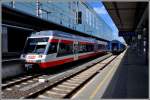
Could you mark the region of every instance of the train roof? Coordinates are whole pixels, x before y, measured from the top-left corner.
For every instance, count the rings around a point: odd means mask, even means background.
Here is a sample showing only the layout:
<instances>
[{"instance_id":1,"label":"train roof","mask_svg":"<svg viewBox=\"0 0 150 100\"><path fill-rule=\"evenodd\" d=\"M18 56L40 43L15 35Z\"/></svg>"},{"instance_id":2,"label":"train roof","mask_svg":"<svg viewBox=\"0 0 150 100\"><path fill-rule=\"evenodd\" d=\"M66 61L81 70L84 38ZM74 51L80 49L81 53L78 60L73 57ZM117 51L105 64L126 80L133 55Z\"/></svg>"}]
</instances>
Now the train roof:
<instances>
[{"instance_id":1,"label":"train roof","mask_svg":"<svg viewBox=\"0 0 150 100\"><path fill-rule=\"evenodd\" d=\"M46 31L41 31L32 33L30 37L30 38L33 37L38 37L51 36L64 37L64 38L75 39L81 41L79 40L85 41L92 42L96 41L96 39L89 37L85 37L72 34L60 31L56 30L44 30Z\"/></svg>"},{"instance_id":2,"label":"train roof","mask_svg":"<svg viewBox=\"0 0 150 100\"><path fill-rule=\"evenodd\" d=\"M72 35L67 33L54 30L48 30L44 31L34 32L31 36L31 37L35 37L48 36L58 36L63 37L61 36L66 37L72 38L74 36Z\"/></svg>"},{"instance_id":3,"label":"train roof","mask_svg":"<svg viewBox=\"0 0 150 100\"><path fill-rule=\"evenodd\" d=\"M125 44L117 40L113 40L109 42L114 43L119 43L125 45Z\"/></svg>"},{"instance_id":4,"label":"train roof","mask_svg":"<svg viewBox=\"0 0 150 100\"><path fill-rule=\"evenodd\" d=\"M117 40L111 40L113 41L109 41L112 42L121 42Z\"/></svg>"}]
</instances>

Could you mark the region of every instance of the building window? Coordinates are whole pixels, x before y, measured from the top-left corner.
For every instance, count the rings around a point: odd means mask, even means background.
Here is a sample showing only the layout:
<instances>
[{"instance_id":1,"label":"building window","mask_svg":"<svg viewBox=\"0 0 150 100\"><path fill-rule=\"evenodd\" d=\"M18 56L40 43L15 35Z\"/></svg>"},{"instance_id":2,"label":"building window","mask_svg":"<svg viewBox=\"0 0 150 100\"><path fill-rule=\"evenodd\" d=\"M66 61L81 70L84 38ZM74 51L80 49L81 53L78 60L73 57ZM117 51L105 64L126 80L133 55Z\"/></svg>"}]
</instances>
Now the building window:
<instances>
[{"instance_id":1,"label":"building window","mask_svg":"<svg viewBox=\"0 0 150 100\"><path fill-rule=\"evenodd\" d=\"M82 24L82 12L80 11L76 13L77 20L77 24Z\"/></svg>"}]
</instances>

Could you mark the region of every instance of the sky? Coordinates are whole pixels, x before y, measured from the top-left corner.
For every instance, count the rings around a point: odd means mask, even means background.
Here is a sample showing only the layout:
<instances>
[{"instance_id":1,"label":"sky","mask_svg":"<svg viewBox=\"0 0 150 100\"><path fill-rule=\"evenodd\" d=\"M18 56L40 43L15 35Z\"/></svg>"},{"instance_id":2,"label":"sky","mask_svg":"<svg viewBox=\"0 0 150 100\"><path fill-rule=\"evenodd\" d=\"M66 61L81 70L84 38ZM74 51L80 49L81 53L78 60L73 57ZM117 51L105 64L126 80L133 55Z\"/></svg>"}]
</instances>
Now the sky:
<instances>
[{"instance_id":1,"label":"sky","mask_svg":"<svg viewBox=\"0 0 150 100\"><path fill-rule=\"evenodd\" d=\"M118 36L118 29L110 16L104 6L102 2L100 1L98 2L94 2L90 3L90 4L99 16L103 19L104 19L105 22L112 28L113 32L114 39L116 39L122 42L124 42L124 39L123 38Z\"/></svg>"}]
</instances>

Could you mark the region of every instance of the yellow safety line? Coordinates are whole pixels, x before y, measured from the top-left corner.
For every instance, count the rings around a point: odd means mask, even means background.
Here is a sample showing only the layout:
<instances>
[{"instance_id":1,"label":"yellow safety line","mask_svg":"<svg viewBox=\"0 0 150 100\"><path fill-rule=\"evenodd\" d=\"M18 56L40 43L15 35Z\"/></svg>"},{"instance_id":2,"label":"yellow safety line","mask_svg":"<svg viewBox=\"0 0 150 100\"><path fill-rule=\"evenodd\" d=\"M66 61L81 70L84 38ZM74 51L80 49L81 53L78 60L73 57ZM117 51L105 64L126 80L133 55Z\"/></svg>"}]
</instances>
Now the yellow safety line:
<instances>
[{"instance_id":1,"label":"yellow safety line","mask_svg":"<svg viewBox=\"0 0 150 100\"><path fill-rule=\"evenodd\" d=\"M89 99L93 99L98 91L105 82L107 80L108 80L109 77L113 70L114 70L115 66L109 71L109 72L106 77L105 77L103 81L99 82L101 83L96 87L96 89L91 95ZM115 63L115 65L116 65L116 64Z\"/></svg>"}]
</instances>

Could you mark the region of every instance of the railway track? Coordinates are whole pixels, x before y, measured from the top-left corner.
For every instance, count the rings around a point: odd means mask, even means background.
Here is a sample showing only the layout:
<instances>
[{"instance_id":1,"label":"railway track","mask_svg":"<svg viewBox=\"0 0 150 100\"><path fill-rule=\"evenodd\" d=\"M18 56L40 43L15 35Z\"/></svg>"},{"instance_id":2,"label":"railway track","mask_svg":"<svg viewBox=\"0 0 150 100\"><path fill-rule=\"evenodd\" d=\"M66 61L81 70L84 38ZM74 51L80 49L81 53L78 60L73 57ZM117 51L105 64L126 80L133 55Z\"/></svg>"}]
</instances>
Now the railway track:
<instances>
[{"instance_id":1,"label":"railway track","mask_svg":"<svg viewBox=\"0 0 150 100\"><path fill-rule=\"evenodd\" d=\"M24 75L20 76L17 78L11 79L13 80L8 80L2 84L2 90L3 90L17 84L21 84L21 82L24 82L30 80L39 76L41 76L41 74L38 74L34 75Z\"/></svg>"},{"instance_id":2,"label":"railway track","mask_svg":"<svg viewBox=\"0 0 150 100\"><path fill-rule=\"evenodd\" d=\"M45 90L40 91L37 93L28 97L29 98L47 99L50 98L69 98L75 93L82 87L91 79L101 70L106 66L112 61L113 61L113 58L114 60L116 56L113 56L109 58L96 65L93 66L85 70L72 75L71 76L64 79L59 82L55 85L45 89Z\"/></svg>"},{"instance_id":3,"label":"railway track","mask_svg":"<svg viewBox=\"0 0 150 100\"><path fill-rule=\"evenodd\" d=\"M102 69L114 59L115 57L113 56L109 58L108 58L110 55L109 53L109 55L102 57L104 58L99 58L93 61L91 61L76 68L53 76L45 75L40 75L36 77L27 79L24 80L26 81L21 81L16 84L14 82L13 85L9 85L4 87L2 87L2 98L11 98L15 99L22 98L50 98L48 97L56 98L54 97L61 98L66 98L70 97L74 93L87 82L98 73L98 71ZM93 64L95 64L102 60L103 60L100 64L99 67L94 67ZM40 83L39 79L43 80Z\"/></svg>"}]
</instances>

